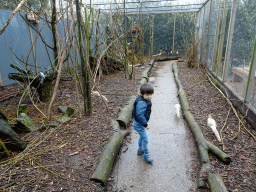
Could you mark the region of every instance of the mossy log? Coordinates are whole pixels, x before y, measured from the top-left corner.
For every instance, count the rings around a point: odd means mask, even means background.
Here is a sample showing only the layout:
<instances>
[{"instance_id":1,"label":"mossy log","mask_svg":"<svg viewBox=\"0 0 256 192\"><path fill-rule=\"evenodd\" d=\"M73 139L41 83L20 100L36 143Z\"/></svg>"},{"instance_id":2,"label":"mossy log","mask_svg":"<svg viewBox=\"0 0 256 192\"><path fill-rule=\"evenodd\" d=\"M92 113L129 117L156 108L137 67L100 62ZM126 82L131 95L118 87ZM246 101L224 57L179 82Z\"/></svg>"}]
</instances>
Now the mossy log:
<instances>
[{"instance_id":1,"label":"mossy log","mask_svg":"<svg viewBox=\"0 0 256 192\"><path fill-rule=\"evenodd\" d=\"M140 84L144 84L144 83L148 82L150 71L151 73L152 68L154 65L154 63L156 59L152 59L151 61L150 59L149 66L146 70L145 69L142 73L142 78L140 82Z\"/></svg>"},{"instance_id":2,"label":"mossy log","mask_svg":"<svg viewBox=\"0 0 256 192\"><path fill-rule=\"evenodd\" d=\"M176 81L179 87L179 96L183 112L188 123L191 129L196 140L199 152L201 161L201 169L199 175L198 187L201 188L206 188L206 184L205 183L207 174L211 171L210 163L209 158L209 151L210 151L226 164L228 164L231 162L231 158L229 156L214 145L205 139L201 130L190 111L189 105L186 98L186 94L182 87L180 82L178 78L178 71L177 62L174 62L172 66L173 66L173 70L175 78Z\"/></svg>"},{"instance_id":3,"label":"mossy log","mask_svg":"<svg viewBox=\"0 0 256 192\"><path fill-rule=\"evenodd\" d=\"M9 126L5 120L0 118L0 140L1 138L7 148L8 149L15 150L19 149L23 149L22 150L26 148L26 143L23 141L21 139L15 131Z\"/></svg>"},{"instance_id":4,"label":"mossy log","mask_svg":"<svg viewBox=\"0 0 256 192\"><path fill-rule=\"evenodd\" d=\"M177 60L181 57L175 56L168 56L166 57L160 57L155 59L155 61L166 61L173 60Z\"/></svg>"},{"instance_id":5,"label":"mossy log","mask_svg":"<svg viewBox=\"0 0 256 192\"><path fill-rule=\"evenodd\" d=\"M207 177L209 185L209 188L211 192L228 192L223 181L222 177L218 174L209 173Z\"/></svg>"},{"instance_id":6,"label":"mossy log","mask_svg":"<svg viewBox=\"0 0 256 192\"><path fill-rule=\"evenodd\" d=\"M125 131L121 130L117 121L111 120L110 122L114 129L119 131L115 132L109 140L110 141L106 144L100 157L96 168L93 174L90 179L93 181L95 181L101 183L102 186L105 186L107 182L109 175L112 169L113 164L117 154L122 144L122 142L124 138L129 132L130 131Z\"/></svg>"},{"instance_id":7,"label":"mossy log","mask_svg":"<svg viewBox=\"0 0 256 192\"><path fill-rule=\"evenodd\" d=\"M126 128L130 121L132 116L133 106L135 99L136 101L136 97L134 94L134 97L133 95L122 109L120 109L120 111L117 116L117 120L121 127Z\"/></svg>"}]
</instances>

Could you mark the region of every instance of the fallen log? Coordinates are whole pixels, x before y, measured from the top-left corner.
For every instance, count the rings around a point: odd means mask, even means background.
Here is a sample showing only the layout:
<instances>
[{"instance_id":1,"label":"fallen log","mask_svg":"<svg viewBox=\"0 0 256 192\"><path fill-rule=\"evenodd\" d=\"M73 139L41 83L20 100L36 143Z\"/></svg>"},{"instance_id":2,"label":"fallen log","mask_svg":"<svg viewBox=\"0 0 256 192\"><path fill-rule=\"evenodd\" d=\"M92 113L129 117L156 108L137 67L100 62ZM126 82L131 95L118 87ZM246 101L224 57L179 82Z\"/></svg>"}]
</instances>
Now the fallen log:
<instances>
[{"instance_id":1,"label":"fallen log","mask_svg":"<svg viewBox=\"0 0 256 192\"><path fill-rule=\"evenodd\" d=\"M157 61L166 61L173 60L177 60L181 57L177 56L168 56L166 57L161 57L154 59Z\"/></svg>"},{"instance_id":2,"label":"fallen log","mask_svg":"<svg viewBox=\"0 0 256 192\"><path fill-rule=\"evenodd\" d=\"M205 183L207 174L211 171L210 163L209 158L209 151L210 151L215 155L223 162L228 165L231 161L231 159L229 156L214 145L205 139L201 130L190 111L189 105L187 100L186 97L186 92L184 91L178 78L178 71L177 62L174 62L172 66L172 67L174 74L175 79L179 88L179 92L178 92L183 112L188 123L191 129L196 140L199 152L201 161L201 169L199 175L198 187L201 188L206 188L206 184Z\"/></svg>"},{"instance_id":3,"label":"fallen log","mask_svg":"<svg viewBox=\"0 0 256 192\"><path fill-rule=\"evenodd\" d=\"M209 187L210 191L213 192L228 192L226 188L222 178L221 176L217 174L209 173L207 179L208 179Z\"/></svg>"},{"instance_id":4,"label":"fallen log","mask_svg":"<svg viewBox=\"0 0 256 192\"><path fill-rule=\"evenodd\" d=\"M15 131L9 126L5 120L0 118L0 139L4 142L7 149L9 149L16 150L18 146L19 149L25 149L26 147L26 143L23 141L21 139Z\"/></svg>"},{"instance_id":5,"label":"fallen log","mask_svg":"<svg viewBox=\"0 0 256 192\"><path fill-rule=\"evenodd\" d=\"M90 179L91 180L99 183L103 186L107 185L106 184L110 173L116 156L122 144L124 137L130 132L126 130L126 131L121 130L119 125L117 121L113 120L110 120L110 122L113 127L113 128L117 130L117 132L115 132L109 140L109 141L105 146L101 155L99 159L98 164L93 174Z\"/></svg>"},{"instance_id":6,"label":"fallen log","mask_svg":"<svg viewBox=\"0 0 256 192\"><path fill-rule=\"evenodd\" d=\"M129 123L132 116L133 106L135 99L136 101L136 97L134 94L122 109L121 108L119 114L118 112L117 120L120 126L126 128Z\"/></svg>"}]
</instances>

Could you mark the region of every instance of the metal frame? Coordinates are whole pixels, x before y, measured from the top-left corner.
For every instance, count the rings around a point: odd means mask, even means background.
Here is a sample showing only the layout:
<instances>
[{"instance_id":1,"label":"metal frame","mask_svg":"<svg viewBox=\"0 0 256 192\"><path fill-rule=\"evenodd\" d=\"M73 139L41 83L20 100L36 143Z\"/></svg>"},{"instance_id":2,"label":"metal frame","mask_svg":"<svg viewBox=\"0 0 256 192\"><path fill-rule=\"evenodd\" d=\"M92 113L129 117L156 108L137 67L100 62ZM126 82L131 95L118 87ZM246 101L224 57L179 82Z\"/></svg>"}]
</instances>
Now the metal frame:
<instances>
[{"instance_id":1,"label":"metal frame","mask_svg":"<svg viewBox=\"0 0 256 192\"><path fill-rule=\"evenodd\" d=\"M205 0L205 2L203 3L184 4L178 5L173 5L157 6L151 7L147 4L150 3L174 2L178 0L153 0L143 1L139 0L130 2L131 1L123 0L123 2L118 2L100 3L96 3L90 4L96 9L100 9L104 12L110 11L110 10L114 11L117 8L120 10L124 11L125 8L126 12L126 15L132 15L137 14L137 11L136 11L138 7L119 7L118 6L123 6L124 2L125 2L126 6L128 4L137 4L141 6L139 7L143 7L141 13L143 14L147 14L170 13L189 12L197 12L210 0ZM102 6L107 6L110 8L99 8ZM116 5L118 7L115 7L111 8L112 5ZM169 8L173 7L172 8L172 9Z\"/></svg>"},{"instance_id":2,"label":"metal frame","mask_svg":"<svg viewBox=\"0 0 256 192\"><path fill-rule=\"evenodd\" d=\"M229 26L227 42L226 48L226 52L224 62L223 69L224 69L222 77L222 81L225 81L227 76L227 73L230 62L231 47L232 43L233 36L234 30L235 20L236 16L237 4L237 0L233 0L232 8L231 13Z\"/></svg>"}]
</instances>

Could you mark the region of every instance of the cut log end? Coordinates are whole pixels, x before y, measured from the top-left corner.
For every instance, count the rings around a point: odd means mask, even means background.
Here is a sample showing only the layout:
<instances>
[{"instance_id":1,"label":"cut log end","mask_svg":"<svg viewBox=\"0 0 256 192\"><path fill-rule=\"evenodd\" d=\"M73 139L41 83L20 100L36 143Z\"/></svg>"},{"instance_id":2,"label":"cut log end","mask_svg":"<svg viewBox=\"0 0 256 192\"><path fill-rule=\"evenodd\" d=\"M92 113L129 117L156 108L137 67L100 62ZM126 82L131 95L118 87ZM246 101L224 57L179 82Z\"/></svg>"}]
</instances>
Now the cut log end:
<instances>
[{"instance_id":1,"label":"cut log end","mask_svg":"<svg viewBox=\"0 0 256 192\"><path fill-rule=\"evenodd\" d=\"M103 188L106 184L104 181L98 178L90 178L90 180L96 182L96 183L100 183L102 187L103 185Z\"/></svg>"},{"instance_id":2,"label":"cut log end","mask_svg":"<svg viewBox=\"0 0 256 192\"><path fill-rule=\"evenodd\" d=\"M119 122L120 127L124 128L125 130L127 127L127 126L125 122L121 120L119 120L117 119L118 124Z\"/></svg>"}]
</instances>

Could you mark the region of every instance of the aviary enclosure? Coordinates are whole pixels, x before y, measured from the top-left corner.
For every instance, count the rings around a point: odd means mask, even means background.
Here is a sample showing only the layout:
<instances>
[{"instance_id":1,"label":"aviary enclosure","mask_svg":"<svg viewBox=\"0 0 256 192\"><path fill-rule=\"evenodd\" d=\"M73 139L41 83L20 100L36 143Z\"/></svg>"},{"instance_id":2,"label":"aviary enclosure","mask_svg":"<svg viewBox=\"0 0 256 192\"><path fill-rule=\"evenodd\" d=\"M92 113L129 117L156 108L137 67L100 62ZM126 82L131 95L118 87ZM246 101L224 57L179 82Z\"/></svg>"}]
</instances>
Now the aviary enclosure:
<instances>
[{"instance_id":1,"label":"aviary enclosure","mask_svg":"<svg viewBox=\"0 0 256 192\"><path fill-rule=\"evenodd\" d=\"M89 191L112 190L111 179L108 178L116 155L128 131L122 129L130 123L132 105L139 85L147 81L154 62L175 59L185 63L190 68L207 71L209 81L213 84L212 89L218 89L231 107L239 122L239 131L233 139L237 137L241 129L246 131L253 143L250 147L254 154L249 154L250 165L254 168L249 171L247 180L255 179L255 130L247 129L243 121L249 122L255 129L256 117L255 75L256 66L255 51L256 43L256 0L199 0L195 1L153 0L118 0L114 1L80 0L1 0L0 5L0 123L1 141L0 190L17 191L61 191L66 190ZM199 188L208 188L212 191L227 190L220 175L208 174L208 187L205 182L207 179L205 173L211 172L205 164L208 154L200 154L202 167L197 179ZM246 183L228 184L230 191L254 191L256 186ZM220 151L221 160L230 162L230 158ZM208 141L206 149L214 151L214 146ZM225 151L224 138L221 150ZM90 180L98 181L104 188ZM115 154L111 159L107 158L109 154ZM224 181L227 185L227 177L224 173ZM129 102L124 106L119 104ZM106 170L105 164L110 165Z\"/></svg>"}]
</instances>

